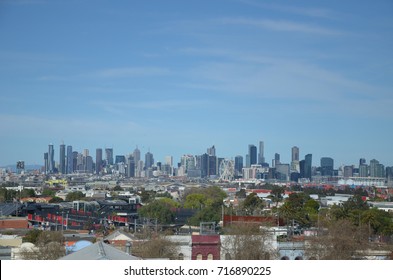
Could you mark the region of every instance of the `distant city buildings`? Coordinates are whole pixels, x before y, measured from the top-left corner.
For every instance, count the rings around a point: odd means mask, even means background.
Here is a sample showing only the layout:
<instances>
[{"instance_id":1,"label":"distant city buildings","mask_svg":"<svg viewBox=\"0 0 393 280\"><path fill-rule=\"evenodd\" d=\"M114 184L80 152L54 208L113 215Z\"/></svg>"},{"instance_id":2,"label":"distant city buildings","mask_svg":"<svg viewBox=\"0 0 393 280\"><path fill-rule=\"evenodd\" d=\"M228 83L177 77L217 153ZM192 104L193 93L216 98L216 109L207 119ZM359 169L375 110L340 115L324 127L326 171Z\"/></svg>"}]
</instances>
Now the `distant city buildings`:
<instances>
[{"instance_id":1,"label":"distant city buildings","mask_svg":"<svg viewBox=\"0 0 393 280\"><path fill-rule=\"evenodd\" d=\"M206 149L206 153L197 155L187 154L182 155L176 165L172 156L167 156L161 161L155 162L153 154L149 151L145 153L144 160L141 159L141 151L136 147L129 155L118 155L114 158L113 148L95 148L95 159L90 154L89 149L84 149L81 153L73 150L71 145L66 146L63 142L59 147L59 162L54 161L55 150L53 144L48 144L48 151L44 153L44 164L43 171L47 174L66 174L81 173L102 175L109 174L117 174L129 178L148 178L162 176L170 177L174 176L181 177L208 179L230 178L240 180L259 180L275 182L324 182L331 183L352 180L351 182L360 182L367 184L384 181L393 186L393 167L386 167L375 159L371 159L368 164L365 158L359 158L359 166L351 165L341 165L338 169L334 169L334 159L330 157L321 157L319 166L313 166L312 154L307 154L300 160L299 146L292 146L290 154L290 163L282 162L280 153L275 153L271 166L265 161L264 141L259 141L259 146L249 144L246 156L237 155L231 159L217 157L216 146L214 145ZM105 159L102 157L105 150Z\"/></svg>"}]
</instances>

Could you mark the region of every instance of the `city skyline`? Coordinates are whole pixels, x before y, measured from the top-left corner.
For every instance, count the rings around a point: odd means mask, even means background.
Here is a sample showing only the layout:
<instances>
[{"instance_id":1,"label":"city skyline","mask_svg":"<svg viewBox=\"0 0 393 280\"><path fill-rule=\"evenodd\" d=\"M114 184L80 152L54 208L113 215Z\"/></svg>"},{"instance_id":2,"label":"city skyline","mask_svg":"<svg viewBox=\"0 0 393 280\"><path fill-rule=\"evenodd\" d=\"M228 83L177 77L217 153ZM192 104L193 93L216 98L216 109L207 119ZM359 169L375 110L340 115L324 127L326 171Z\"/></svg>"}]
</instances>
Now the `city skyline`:
<instances>
[{"instance_id":1,"label":"city skyline","mask_svg":"<svg viewBox=\"0 0 393 280\"><path fill-rule=\"evenodd\" d=\"M176 163L183 154L204 154L208 147L215 146L220 157L231 158L241 155L245 161L249 144L256 145L259 154L261 140L264 160L270 164L276 153L280 155L280 162L291 163L291 148L298 146L300 159L311 153L314 164L324 157L333 158L335 166L358 164L360 158L375 159L387 166L393 166L392 132L393 114L392 46L393 6L392 1L329 1L321 4L310 1L260 1L247 0L215 1L159 1L137 2L119 1L115 4L104 1L16 1L1 1L0 35L3 41L0 47L0 127L1 134L0 167L22 160L27 164L42 164L50 142L55 146L55 161L59 162L59 147L62 142L80 152L87 148L94 157L98 148L111 148L115 155L131 154L137 145L144 155L150 148L155 160L162 161L170 154Z\"/></svg>"}]
</instances>

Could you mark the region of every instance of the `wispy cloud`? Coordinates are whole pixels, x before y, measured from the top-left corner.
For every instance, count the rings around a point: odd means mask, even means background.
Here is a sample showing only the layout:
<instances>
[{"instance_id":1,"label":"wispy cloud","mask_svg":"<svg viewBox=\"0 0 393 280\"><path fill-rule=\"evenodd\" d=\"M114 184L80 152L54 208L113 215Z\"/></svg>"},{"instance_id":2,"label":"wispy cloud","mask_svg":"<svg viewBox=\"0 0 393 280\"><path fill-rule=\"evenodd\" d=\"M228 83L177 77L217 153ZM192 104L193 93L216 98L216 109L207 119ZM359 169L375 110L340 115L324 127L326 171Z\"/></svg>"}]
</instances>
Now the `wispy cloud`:
<instances>
[{"instance_id":1,"label":"wispy cloud","mask_svg":"<svg viewBox=\"0 0 393 280\"><path fill-rule=\"evenodd\" d=\"M295 22L295 21L280 20L266 19L257 19L237 17L238 18L224 18L218 19L222 24L231 25L237 25L250 26L274 31L291 32L297 32L314 34L323 35L343 35L343 32L332 29L327 28L312 24Z\"/></svg>"},{"instance_id":2,"label":"wispy cloud","mask_svg":"<svg viewBox=\"0 0 393 280\"><path fill-rule=\"evenodd\" d=\"M274 3L270 3L258 2L250 0L239 0L243 3L254 7L258 7L264 9L268 9L286 13L318 18L331 19L331 20L338 19L339 17L336 12L330 9L324 8L307 7L295 6L285 5L281 5Z\"/></svg>"},{"instance_id":3,"label":"wispy cloud","mask_svg":"<svg viewBox=\"0 0 393 280\"><path fill-rule=\"evenodd\" d=\"M90 75L94 75L98 77L107 78L124 78L128 77L151 76L162 76L170 74L171 72L169 69L160 67L125 67L121 68L111 68L98 71Z\"/></svg>"}]
</instances>

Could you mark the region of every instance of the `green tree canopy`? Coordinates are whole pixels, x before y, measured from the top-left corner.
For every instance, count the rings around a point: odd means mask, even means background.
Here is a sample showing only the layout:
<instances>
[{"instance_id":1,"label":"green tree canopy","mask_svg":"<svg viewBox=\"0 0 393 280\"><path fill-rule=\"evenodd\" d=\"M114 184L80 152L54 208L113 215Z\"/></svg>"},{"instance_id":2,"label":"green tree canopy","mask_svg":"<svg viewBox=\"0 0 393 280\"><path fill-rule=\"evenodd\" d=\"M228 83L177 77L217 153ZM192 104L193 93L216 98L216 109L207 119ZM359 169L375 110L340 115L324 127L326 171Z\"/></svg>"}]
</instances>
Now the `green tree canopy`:
<instances>
[{"instance_id":1,"label":"green tree canopy","mask_svg":"<svg viewBox=\"0 0 393 280\"><path fill-rule=\"evenodd\" d=\"M157 221L161 224L169 224L174 222L175 217L174 213L171 209L173 206L169 203L164 200L160 199L159 200L155 200L142 207L138 210L139 215L142 217L152 219L157 219Z\"/></svg>"},{"instance_id":2,"label":"green tree canopy","mask_svg":"<svg viewBox=\"0 0 393 280\"><path fill-rule=\"evenodd\" d=\"M81 191L74 191L76 192L72 192L68 194L67 193L66 200L67 201L74 201L83 199L85 197L85 193L84 195Z\"/></svg>"}]
</instances>

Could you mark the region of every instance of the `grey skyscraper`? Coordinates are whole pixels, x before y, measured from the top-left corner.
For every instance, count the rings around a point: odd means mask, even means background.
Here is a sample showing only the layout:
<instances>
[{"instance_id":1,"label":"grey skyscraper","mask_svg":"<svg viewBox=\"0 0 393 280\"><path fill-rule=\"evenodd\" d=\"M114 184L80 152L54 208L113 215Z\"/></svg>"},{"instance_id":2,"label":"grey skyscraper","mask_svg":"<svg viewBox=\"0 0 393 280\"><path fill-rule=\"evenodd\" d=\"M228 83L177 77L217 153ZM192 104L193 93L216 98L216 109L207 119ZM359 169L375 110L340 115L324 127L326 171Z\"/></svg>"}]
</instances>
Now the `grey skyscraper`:
<instances>
[{"instance_id":1,"label":"grey skyscraper","mask_svg":"<svg viewBox=\"0 0 393 280\"><path fill-rule=\"evenodd\" d=\"M297 146L293 146L295 147L292 147L292 162L298 162L299 160L299 148Z\"/></svg>"},{"instance_id":2,"label":"grey skyscraper","mask_svg":"<svg viewBox=\"0 0 393 280\"><path fill-rule=\"evenodd\" d=\"M148 151L145 155L145 169L147 169L153 166L154 162L153 154L149 152Z\"/></svg>"},{"instance_id":3,"label":"grey skyscraper","mask_svg":"<svg viewBox=\"0 0 393 280\"><path fill-rule=\"evenodd\" d=\"M60 146L60 150L59 167L60 170L58 171L62 174L66 174L66 163L65 150L65 146L66 145L62 144Z\"/></svg>"},{"instance_id":4,"label":"grey skyscraper","mask_svg":"<svg viewBox=\"0 0 393 280\"><path fill-rule=\"evenodd\" d=\"M139 147L136 147L133 153L133 155L135 163L138 163L141 159L141 153L139 149L137 148Z\"/></svg>"},{"instance_id":5,"label":"grey skyscraper","mask_svg":"<svg viewBox=\"0 0 393 280\"><path fill-rule=\"evenodd\" d=\"M334 161L332 158L328 157L322 157L321 160L321 175L324 176L333 176L334 165Z\"/></svg>"},{"instance_id":6,"label":"grey skyscraper","mask_svg":"<svg viewBox=\"0 0 393 280\"><path fill-rule=\"evenodd\" d=\"M44 163L45 167L44 165L45 170L45 174L48 174L49 172L49 164L48 157L48 153L44 153Z\"/></svg>"},{"instance_id":7,"label":"grey skyscraper","mask_svg":"<svg viewBox=\"0 0 393 280\"><path fill-rule=\"evenodd\" d=\"M101 148L97 148L96 151L96 164L95 168L96 170L96 174L99 174L101 172L102 166L102 152L103 152Z\"/></svg>"},{"instance_id":8,"label":"grey skyscraper","mask_svg":"<svg viewBox=\"0 0 393 280\"><path fill-rule=\"evenodd\" d=\"M250 166L256 164L257 164L257 147L254 145L250 144L248 147L249 162Z\"/></svg>"},{"instance_id":9,"label":"grey skyscraper","mask_svg":"<svg viewBox=\"0 0 393 280\"><path fill-rule=\"evenodd\" d=\"M73 173L74 169L73 168L73 155L72 146L67 146L67 169L66 173L69 174Z\"/></svg>"},{"instance_id":10,"label":"grey skyscraper","mask_svg":"<svg viewBox=\"0 0 393 280\"><path fill-rule=\"evenodd\" d=\"M312 173L312 154L308 154L305 156L304 171L304 176L305 178L309 178L311 181Z\"/></svg>"},{"instance_id":11,"label":"grey skyscraper","mask_svg":"<svg viewBox=\"0 0 393 280\"><path fill-rule=\"evenodd\" d=\"M113 148L107 148L105 149L106 157L106 161L108 165L113 165L114 161L113 154Z\"/></svg>"},{"instance_id":12,"label":"grey skyscraper","mask_svg":"<svg viewBox=\"0 0 393 280\"><path fill-rule=\"evenodd\" d=\"M216 156L216 150L214 144L212 147L207 149L207 154L210 156Z\"/></svg>"},{"instance_id":13,"label":"grey skyscraper","mask_svg":"<svg viewBox=\"0 0 393 280\"><path fill-rule=\"evenodd\" d=\"M48 149L48 172L50 173L54 173L55 167L54 155L54 151L53 144L49 144Z\"/></svg>"},{"instance_id":14,"label":"grey skyscraper","mask_svg":"<svg viewBox=\"0 0 393 280\"><path fill-rule=\"evenodd\" d=\"M127 173L126 171L127 177L135 177L135 161L133 156L131 155L129 155L127 159Z\"/></svg>"},{"instance_id":15,"label":"grey skyscraper","mask_svg":"<svg viewBox=\"0 0 393 280\"><path fill-rule=\"evenodd\" d=\"M261 141L259 143L259 149L258 160L258 164L262 164L265 163L264 150L264 143L265 142Z\"/></svg>"},{"instance_id":16,"label":"grey skyscraper","mask_svg":"<svg viewBox=\"0 0 393 280\"><path fill-rule=\"evenodd\" d=\"M239 155L235 157L235 174L236 176L240 176L242 174L243 164L243 157Z\"/></svg>"}]
</instances>

